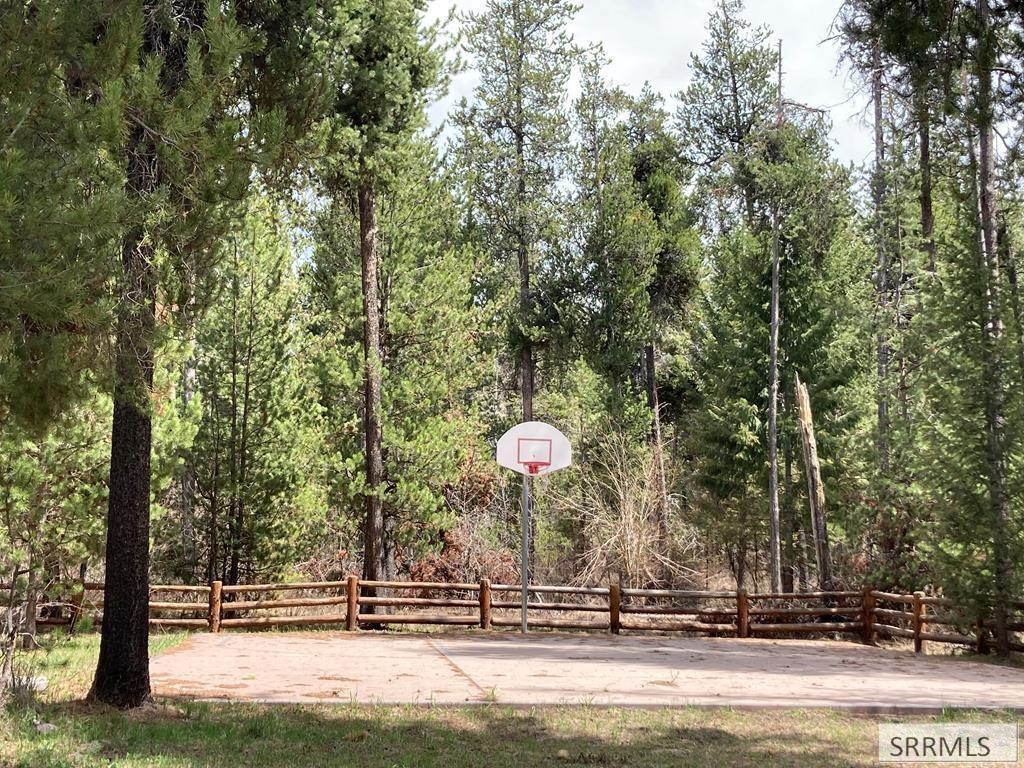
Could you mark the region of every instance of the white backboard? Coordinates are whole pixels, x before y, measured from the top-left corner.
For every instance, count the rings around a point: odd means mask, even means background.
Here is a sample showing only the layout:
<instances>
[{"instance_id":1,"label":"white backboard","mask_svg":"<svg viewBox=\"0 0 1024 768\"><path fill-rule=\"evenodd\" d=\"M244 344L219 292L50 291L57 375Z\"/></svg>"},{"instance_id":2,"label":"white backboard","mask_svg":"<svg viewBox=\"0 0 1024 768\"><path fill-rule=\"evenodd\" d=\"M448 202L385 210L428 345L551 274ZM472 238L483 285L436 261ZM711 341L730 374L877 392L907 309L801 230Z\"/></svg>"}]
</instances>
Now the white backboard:
<instances>
[{"instance_id":1,"label":"white backboard","mask_svg":"<svg viewBox=\"0 0 1024 768\"><path fill-rule=\"evenodd\" d=\"M569 466L572 462L572 451L568 439L556 428L546 423L532 421L518 424L507 431L497 442L496 458L499 465L534 477L544 475Z\"/></svg>"}]
</instances>

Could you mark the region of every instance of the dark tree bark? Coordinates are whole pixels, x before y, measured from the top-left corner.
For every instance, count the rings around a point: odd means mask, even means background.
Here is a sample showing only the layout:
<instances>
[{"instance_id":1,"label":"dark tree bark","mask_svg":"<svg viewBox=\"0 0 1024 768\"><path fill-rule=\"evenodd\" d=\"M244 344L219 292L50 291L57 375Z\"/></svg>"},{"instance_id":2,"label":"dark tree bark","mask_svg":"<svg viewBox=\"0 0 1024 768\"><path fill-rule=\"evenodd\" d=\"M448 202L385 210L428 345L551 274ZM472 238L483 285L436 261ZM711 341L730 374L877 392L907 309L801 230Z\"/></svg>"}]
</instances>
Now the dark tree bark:
<instances>
[{"instance_id":1,"label":"dark tree bark","mask_svg":"<svg viewBox=\"0 0 1024 768\"><path fill-rule=\"evenodd\" d=\"M921 246L926 258L926 269L933 274L936 269L936 243L934 237L934 220L931 165L931 147L930 124L931 116L925 78L919 78L920 82L914 84L914 104L918 135L920 191L919 197L920 213Z\"/></svg>"},{"instance_id":2,"label":"dark tree bark","mask_svg":"<svg viewBox=\"0 0 1024 768\"><path fill-rule=\"evenodd\" d=\"M795 587L797 572L794 538L797 527L795 505L793 471L793 461L794 457L792 433L787 427L783 434L783 499L781 507L781 526L783 566L782 571L783 592L793 592ZM783 387L783 413L792 416L792 404Z\"/></svg>"},{"instance_id":3,"label":"dark tree bark","mask_svg":"<svg viewBox=\"0 0 1024 768\"><path fill-rule=\"evenodd\" d=\"M982 235L983 266L987 294L985 303L984 334L985 377L987 382L986 414L988 487L990 509L992 517L996 648L1001 657L1009 655L1009 634L1007 628L1008 603L1011 579L1011 565L1009 555L1009 500L1007 492L1006 432L1004 374L1001 350L1003 327L1001 312L1001 281L997 229L997 209L995 189L992 67L995 60L995 33L991 26L989 0L976 0L978 44L976 55L978 142L979 151L978 166L979 213Z\"/></svg>"},{"instance_id":4,"label":"dark tree bark","mask_svg":"<svg viewBox=\"0 0 1024 768\"><path fill-rule=\"evenodd\" d=\"M364 312L363 344L364 350L364 411L363 416L365 463L367 490L365 500L363 577L369 580L380 580L386 572L386 554L383 506L381 495L384 477L383 466L381 417L382 362L380 330L380 309L378 291L378 265L375 193L371 180L365 179L359 185L357 193L360 229L361 272ZM376 594L371 589L367 594Z\"/></svg>"},{"instance_id":5,"label":"dark tree bark","mask_svg":"<svg viewBox=\"0 0 1024 768\"><path fill-rule=\"evenodd\" d=\"M1017 255L1013 249L1008 229L1004 218L1000 217L999 227L997 236L1001 263L1005 266L1010 294L1010 306L1015 326L1016 340L1017 362L1020 372L1024 375L1024 306L1022 302L1016 261Z\"/></svg>"},{"instance_id":6,"label":"dark tree bark","mask_svg":"<svg viewBox=\"0 0 1024 768\"><path fill-rule=\"evenodd\" d=\"M148 667L148 580L152 427L151 400L156 340L156 306L159 280L154 264L159 233L147 231L141 215L125 228L121 240L121 270L117 290L113 408L106 547L104 611L99 659L89 698L120 707L135 707L147 701L150 691ZM207 5L203 0L169 0L141 3L142 33L138 63L147 68L160 61L159 84L165 104L171 105L189 77L191 44L202 39ZM181 191L173 189L163 171L159 142L167 140L160 132L145 125L149 116L132 113L128 121L125 161L125 192L130 209L147 210L160 195L156 194L163 185L170 200L183 205Z\"/></svg>"},{"instance_id":7,"label":"dark tree bark","mask_svg":"<svg viewBox=\"0 0 1024 768\"><path fill-rule=\"evenodd\" d=\"M770 591L778 592L782 591L782 575L778 475L778 447L777 424L778 400L778 370L780 323L780 242L777 203L773 203L773 230L770 317L770 339L768 385L768 431L769 487L769 549Z\"/></svg>"},{"instance_id":8,"label":"dark tree bark","mask_svg":"<svg viewBox=\"0 0 1024 768\"><path fill-rule=\"evenodd\" d=\"M236 585L238 580L237 565L239 532L237 528L237 514L239 477L238 436L239 411L238 378L238 300L240 293L238 273L238 255L236 246L234 250L234 265L231 288L232 314L231 347L231 371L229 449L229 489L227 521L228 525L227 560L222 575L223 584Z\"/></svg>"},{"instance_id":9,"label":"dark tree bark","mask_svg":"<svg viewBox=\"0 0 1024 768\"><path fill-rule=\"evenodd\" d=\"M736 57L730 45L726 55L726 63L729 73L729 94L733 115L733 124L737 130L737 134L731 137L732 147L738 157L742 157L742 150L749 131L744 120L740 100L740 88L739 77L736 70ZM744 211L747 225L752 231L755 227L755 184L751 173L744 165L739 172L739 185L742 191ZM725 36L730 42L733 38L732 19L727 5L722 1L719 6L723 19Z\"/></svg>"},{"instance_id":10,"label":"dark tree bark","mask_svg":"<svg viewBox=\"0 0 1024 768\"><path fill-rule=\"evenodd\" d=\"M519 4L513 4L513 28L517 39L514 78L514 96L512 129L515 139L516 208L515 217L516 256L519 275L520 301L520 321L523 328L529 328L533 314L533 301L531 289L530 239L528 231L527 207L529 203L527 196L526 134L528 129L524 101L525 79L526 20L522 18ZM534 420L535 360L532 339L528 330L521 336L520 365L520 376L522 407L522 421ZM527 521L529 532L528 572L526 580L532 575L535 558L536 527L532 515ZM523 514L529 515L530 511L524 510Z\"/></svg>"},{"instance_id":11,"label":"dark tree bark","mask_svg":"<svg viewBox=\"0 0 1024 768\"><path fill-rule=\"evenodd\" d=\"M780 312L781 292L780 278L781 260L780 224L779 204L777 200L772 202L772 231L769 362L768 379L768 415L767 448L769 463L768 494L769 514L769 590L777 593L782 591L782 568L778 476L778 439L777 420L778 414L779 342L781 322ZM780 40L778 63L778 84L776 114L776 127L781 128L783 119L782 94L782 61Z\"/></svg>"},{"instance_id":12,"label":"dark tree bark","mask_svg":"<svg viewBox=\"0 0 1024 768\"><path fill-rule=\"evenodd\" d=\"M199 572L200 566L197 548L197 534L195 522L195 501L197 486L195 467L191 457L187 452L182 456L183 462L179 481L181 497L180 507L181 523L181 534L189 569L190 579L201 578ZM181 373L181 402L183 411L187 411L194 397L196 381L196 364L195 357L191 356L183 365ZM188 319L185 323L190 324Z\"/></svg>"},{"instance_id":13,"label":"dark tree bark","mask_svg":"<svg viewBox=\"0 0 1024 768\"><path fill-rule=\"evenodd\" d=\"M153 379L156 287L153 265L154 251L141 226L133 226L125 235L122 248L122 274L117 314L116 361L106 537L106 568L104 592L104 612L99 659L89 698L119 707L136 707L147 701L150 693L148 646L150 470L152 434L150 400ZM156 149L141 127L135 127L130 138L128 181L129 194L143 196L155 190L159 173Z\"/></svg>"},{"instance_id":14,"label":"dark tree bark","mask_svg":"<svg viewBox=\"0 0 1024 768\"><path fill-rule=\"evenodd\" d=\"M877 396L877 433L876 440L880 472L883 480L890 476L890 463L889 342L889 263L885 229L884 214L886 185L884 164L885 156L883 121L882 65L880 47L876 41L873 56L872 92L874 129L874 174L872 189L876 235L876 292L879 309L879 316L876 340Z\"/></svg>"}]
</instances>

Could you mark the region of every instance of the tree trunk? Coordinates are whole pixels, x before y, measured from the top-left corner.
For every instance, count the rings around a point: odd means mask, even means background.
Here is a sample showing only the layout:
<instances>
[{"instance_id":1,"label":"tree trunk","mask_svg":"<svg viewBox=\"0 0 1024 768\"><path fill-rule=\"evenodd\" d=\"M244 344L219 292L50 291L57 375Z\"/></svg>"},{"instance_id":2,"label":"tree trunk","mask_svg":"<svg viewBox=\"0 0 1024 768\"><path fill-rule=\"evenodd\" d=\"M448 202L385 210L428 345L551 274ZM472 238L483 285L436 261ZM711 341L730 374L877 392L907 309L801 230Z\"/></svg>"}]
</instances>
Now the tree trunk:
<instances>
[{"instance_id":1,"label":"tree trunk","mask_svg":"<svg viewBox=\"0 0 1024 768\"><path fill-rule=\"evenodd\" d=\"M809 572L809 557L807 539L805 528L799 516L795 516L797 547L797 562L796 567L799 577L800 591L806 592L811 591L810 577Z\"/></svg>"},{"instance_id":2,"label":"tree trunk","mask_svg":"<svg viewBox=\"0 0 1024 768\"><path fill-rule=\"evenodd\" d=\"M1010 293L1010 304L1014 322L1016 338L1017 363L1020 375L1024 375L1024 309L1022 305L1015 253L1012 247L1012 243L1005 221L1001 216L999 230L997 235L1001 262L1005 266Z\"/></svg>"},{"instance_id":3,"label":"tree trunk","mask_svg":"<svg viewBox=\"0 0 1024 768\"><path fill-rule=\"evenodd\" d=\"M977 0L978 47L976 57L978 134L979 140L979 206L987 295L985 305L984 339L985 375L987 382L986 415L988 487L990 508L992 517L996 648L1001 657L1009 654L1007 622L1008 603L1011 580L1011 565L1009 555L1009 502L1006 486L1007 470L1005 452L1005 399L1001 350L1003 327L1001 315L1001 281L998 249L993 137L992 68L995 58L995 35L991 25L988 0Z\"/></svg>"},{"instance_id":4,"label":"tree trunk","mask_svg":"<svg viewBox=\"0 0 1024 768\"><path fill-rule=\"evenodd\" d=\"M782 591L780 524L778 476L778 443L777 428L778 406L778 366L780 323L780 263L781 257L779 205L777 200L772 202L772 264L770 310L770 338L768 384L768 411L769 507L769 590L776 593ZM782 92L782 56L780 39L778 61L778 83L776 113L776 129L780 129L783 121Z\"/></svg>"},{"instance_id":5,"label":"tree trunk","mask_svg":"<svg viewBox=\"0 0 1024 768\"><path fill-rule=\"evenodd\" d=\"M768 382L768 430L769 486L769 545L770 591L779 593L782 589L779 497L778 478L778 451L777 428L778 404L778 365L780 318L780 248L777 204L773 204L773 230L770 340Z\"/></svg>"},{"instance_id":6,"label":"tree trunk","mask_svg":"<svg viewBox=\"0 0 1024 768\"><path fill-rule=\"evenodd\" d=\"M200 566L197 545L197 534L195 520L195 500L197 485L197 479L193 457L190 451L186 450L183 454L181 471L178 479L181 493L180 510L181 534L191 578L201 578L199 572ZM181 402L183 412L187 413L195 395L196 375L196 361L194 355L190 355L182 367Z\"/></svg>"},{"instance_id":7,"label":"tree trunk","mask_svg":"<svg viewBox=\"0 0 1024 768\"><path fill-rule=\"evenodd\" d=\"M796 521L793 474L793 443L791 430L786 428L783 435L784 479L781 525L783 566L782 571L783 592L793 592L796 581L796 558L794 548L794 538L797 525ZM783 395L783 412L789 416L792 412L792 404L784 390Z\"/></svg>"},{"instance_id":8,"label":"tree trunk","mask_svg":"<svg viewBox=\"0 0 1024 768\"><path fill-rule=\"evenodd\" d=\"M931 172L930 125L930 111L925 77L920 77L914 89L915 118L917 125L919 150L920 216L921 246L926 258L926 270L931 273L936 272L936 244L934 236L934 218Z\"/></svg>"},{"instance_id":9,"label":"tree trunk","mask_svg":"<svg viewBox=\"0 0 1024 768\"><path fill-rule=\"evenodd\" d=\"M381 394L382 382L378 282L377 227L374 189L370 180L363 180L358 187L361 270L364 314L363 340L364 356L364 411L363 415L365 460L367 489L365 501L363 578L370 580L380 580L385 572L386 557L385 552L382 493L383 489L383 470L381 408ZM366 594L376 594L371 588Z\"/></svg>"},{"instance_id":10,"label":"tree trunk","mask_svg":"<svg viewBox=\"0 0 1024 768\"><path fill-rule=\"evenodd\" d=\"M733 125L738 127L743 125L743 117L741 109L739 89L740 85L736 64L736 58L731 42L734 38L733 21L729 12L729 6L721 0L719 6L724 25L724 38L727 42L725 61L729 75L729 92L733 115ZM744 165L739 168L739 184L742 192L744 209L747 226L753 231L755 222L755 185L750 173ZM742 157L747 135L730 136L733 149L737 157Z\"/></svg>"},{"instance_id":11,"label":"tree trunk","mask_svg":"<svg viewBox=\"0 0 1024 768\"><path fill-rule=\"evenodd\" d=\"M653 341L646 345L644 352L647 396L649 406L652 416L650 440L654 455L658 497L657 502L657 519L659 535L659 551L666 560L666 576L669 576L667 565L670 545L669 532L669 508L660 417L660 407L657 389L656 368L656 349Z\"/></svg>"},{"instance_id":12,"label":"tree trunk","mask_svg":"<svg viewBox=\"0 0 1024 768\"><path fill-rule=\"evenodd\" d=\"M733 567L738 590L745 589L747 580L746 567L747 548L745 542L742 542L734 548L734 556L735 560Z\"/></svg>"},{"instance_id":13,"label":"tree trunk","mask_svg":"<svg viewBox=\"0 0 1024 768\"><path fill-rule=\"evenodd\" d=\"M207 576L207 583L216 580L219 562L219 534L220 472L221 445L219 425L219 419L213 419L213 463L211 474L208 531L209 542ZM217 401L214 388L209 406L212 410L216 411Z\"/></svg>"},{"instance_id":14,"label":"tree trunk","mask_svg":"<svg viewBox=\"0 0 1024 768\"><path fill-rule=\"evenodd\" d=\"M246 536L246 489L248 485L250 426L250 414L252 397L253 351L255 340L255 315L256 311L255 278L251 263L248 270L249 289L245 354L242 372L242 402L241 421L239 433L239 455L235 527L236 538L231 565L233 584L239 583L240 567L245 556Z\"/></svg>"},{"instance_id":15,"label":"tree trunk","mask_svg":"<svg viewBox=\"0 0 1024 768\"><path fill-rule=\"evenodd\" d=\"M890 469L889 344L889 264L885 230L884 213L886 184L884 164L885 160L882 91L882 68L880 45L876 40L874 51L872 85L872 94L874 121L874 175L872 188L875 223L876 253L876 292L879 310L876 336L877 406L877 432L876 441L880 473L884 483L889 478Z\"/></svg>"},{"instance_id":16,"label":"tree trunk","mask_svg":"<svg viewBox=\"0 0 1024 768\"><path fill-rule=\"evenodd\" d=\"M21 634L21 648L28 650L38 649L39 645L36 638L37 631L36 616L41 585L35 556L30 552L28 560L26 592L24 614L19 630Z\"/></svg>"},{"instance_id":17,"label":"tree trunk","mask_svg":"<svg viewBox=\"0 0 1024 768\"><path fill-rule=\"evenodd\" d=\"M116 361L106 537L106 566L104 593L104 609L98 665L89 697L119 707L138 707L150 697L148 644L150 473L152 433L150 396L153 382L156 290L157 282L153 267L155 252L141 225L134 225L124 235L115 347ZM129 140L128 191L132 197L144 197L155 189L159 172L156 149L141 127L134 127Z\"/></svg>"},{"instance_id":18,"label":"tree trunk","mask_svg":"<svg viewBox=\"0 0 1024 768\"><path fill-rule=\"evenodd\" d=\"M238 356L238 300L240 296L238 252L236 244L234 251L234 259L232 279L232 310L231 365L230 423L229 442L229 484L228 535L228 558L225 571L222 575L222 582L226 585L236 585L238 578L238 549L239 533L237 524L238 516L239 461L238 438L239 407L238 384L239 363Z\"/></svg>"},{"instance_id":19,"label":"tree trunk","mask_svg":"<svg viewBox=\"0 0 1024 768\"><path fill-rule=\"evenodd\" d=\"M832 563L827 528L827 520L825 508L825 498L814 430L812 413L808 390L797 374L795 384L798 413L802 439L805 470L807 478L810 512L814 530L815 547L819 579L819 589L824 590L833 589Z\"/></svg>"}]
</instances>

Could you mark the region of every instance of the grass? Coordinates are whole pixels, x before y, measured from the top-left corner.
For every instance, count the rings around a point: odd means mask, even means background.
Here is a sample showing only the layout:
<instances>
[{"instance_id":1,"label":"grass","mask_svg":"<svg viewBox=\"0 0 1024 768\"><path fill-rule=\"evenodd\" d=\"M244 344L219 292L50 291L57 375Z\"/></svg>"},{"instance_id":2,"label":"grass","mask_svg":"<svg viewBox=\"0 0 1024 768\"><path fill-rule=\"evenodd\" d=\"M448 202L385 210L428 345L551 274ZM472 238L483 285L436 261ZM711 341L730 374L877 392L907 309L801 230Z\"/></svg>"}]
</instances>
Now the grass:
<instances>
[{"instance_id":1,"label":"grass","mask_svg":"<svg viewBox=\"0 0 1024 768\"><path fill-rule=\"evenodd\" d=\"M251 766L258 768L302 768L312 766L463 768L494 766L643 766L652 768L686 766L867 766L876 764L878 723L895 719L817 710L642 709L583 707L508 708L494 703L472 707L296 706L184 702L127 713L83 703L99 644L93 635L58 641L53 648L33 654L38 673L48 675L51 685L39 701L29 708L9 710L0 726L0 767L49 768ZM914 722L929 720L1004 722L1015 720L1010 714L957 712L937 717L913 717ZM154 637L154 653L175 644L182 635ZM57 729L47 734L36 731L37 722L53 723Z\"/></svg>"}]
</instances>

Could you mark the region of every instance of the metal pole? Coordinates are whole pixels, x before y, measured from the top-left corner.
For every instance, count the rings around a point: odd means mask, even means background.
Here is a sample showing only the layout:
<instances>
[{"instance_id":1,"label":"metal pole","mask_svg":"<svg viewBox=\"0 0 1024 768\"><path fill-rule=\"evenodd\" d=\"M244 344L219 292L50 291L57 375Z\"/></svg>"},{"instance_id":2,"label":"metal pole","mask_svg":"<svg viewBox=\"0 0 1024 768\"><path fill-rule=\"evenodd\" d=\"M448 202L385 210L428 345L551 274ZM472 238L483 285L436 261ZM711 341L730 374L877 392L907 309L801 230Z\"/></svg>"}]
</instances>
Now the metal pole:
<instances>
[{"instance_id":1,"label":"metal pole","mask_svg":"<svg viewBox=\"0 0 1024 768\"><path fill-rule=\"evenodd\" d=\"M527 610L528 600L529 566L530 505L530 476L524 473L522 486L521 515L521 587L522 591L521 598L522 602L521 609L521 630L524 634L528 632Z\"/></svg>"}]
</instances>

